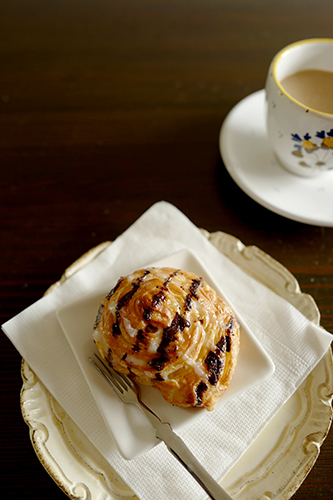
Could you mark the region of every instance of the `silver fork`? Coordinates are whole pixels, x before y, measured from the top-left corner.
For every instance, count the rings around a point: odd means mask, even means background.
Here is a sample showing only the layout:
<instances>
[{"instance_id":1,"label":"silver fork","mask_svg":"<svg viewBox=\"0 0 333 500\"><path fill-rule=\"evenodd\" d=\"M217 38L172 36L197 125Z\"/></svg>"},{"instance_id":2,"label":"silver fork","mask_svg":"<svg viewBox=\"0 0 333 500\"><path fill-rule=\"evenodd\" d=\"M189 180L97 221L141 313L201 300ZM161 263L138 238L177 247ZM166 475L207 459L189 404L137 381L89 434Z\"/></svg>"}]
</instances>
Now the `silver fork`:
<instances>
[{"instance_id":1,"label":"silver fork","mask_svg":"<svg viewBox=\"0 0 333 500\"><path fill-rule=\"evenodd\" d=\"M94 352L94 357L89 356L89 359L106 379L120 399L125 403L136 405L146 417L155 430L155 434L157 438L165 443L168 449L180 462L213 500L233 500L228 494L208 473L198 461L178 435L172 429L169 423L161 421L159 417L141 400L140 389L138 385L129 377L116 371L111 367L106 365L102 359Z\"/></svg>"}]
</instances>

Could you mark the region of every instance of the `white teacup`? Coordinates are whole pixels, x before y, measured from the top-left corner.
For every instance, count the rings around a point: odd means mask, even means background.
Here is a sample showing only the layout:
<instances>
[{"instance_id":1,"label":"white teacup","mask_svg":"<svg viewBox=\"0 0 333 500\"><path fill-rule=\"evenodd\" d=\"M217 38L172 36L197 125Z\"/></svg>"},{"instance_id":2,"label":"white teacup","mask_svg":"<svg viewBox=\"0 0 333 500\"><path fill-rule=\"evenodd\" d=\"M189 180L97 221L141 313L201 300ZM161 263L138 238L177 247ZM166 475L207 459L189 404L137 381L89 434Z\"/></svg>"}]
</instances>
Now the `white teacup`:
<instances>
[{"instance_id":1,"label":"white teacup","mask_svg":"<svg viewBox=\"0 0 333 500\"><path fill-rule=\"evenodd\" d=\"M281 50L272 60L269 70L266 83L266 103L268 140L280 164L294 174L305 177L317 176L329 170L333 170L333 112L330 108L326 111L328 100L324 101L324 111L313 108L307 104L299 101L299 92L293 93L294 97L284 88L285 78L296 73L308 70L321 70L309 73L333 77L333 43L333 39L310 39L294 43ZM304 79L296 83L296 90L299 85L308 87L308 82ZM331 75L321 73L328 71ZM333 98L333 85L331 90Z\"/></svg>"}]
</instances>

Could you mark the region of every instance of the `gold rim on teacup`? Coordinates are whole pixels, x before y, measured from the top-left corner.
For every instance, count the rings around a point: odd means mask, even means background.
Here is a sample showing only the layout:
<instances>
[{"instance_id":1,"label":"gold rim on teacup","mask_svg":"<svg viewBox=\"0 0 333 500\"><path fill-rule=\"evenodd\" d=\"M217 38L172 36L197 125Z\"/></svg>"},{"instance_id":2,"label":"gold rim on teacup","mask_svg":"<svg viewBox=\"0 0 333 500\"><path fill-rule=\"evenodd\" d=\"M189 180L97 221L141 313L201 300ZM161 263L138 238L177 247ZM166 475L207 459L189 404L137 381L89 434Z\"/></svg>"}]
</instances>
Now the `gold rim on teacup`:
<instances>
[{"instance_id":1,"label":"gold rim on teacup","mask_svg":"<svg viewBox=\"0 0 333 500\"><path fill-rule=\"evenodd\" d=\"M319 43L333 43L333 38L314 38L312 39L308 39L302 40L292 43L280 50L275 57L273 62L272 69L272 75L274 80L276 84L280 90L285 96L296 104L300 106L309 111L319 115L323 115L333 117L333 114L317 110L308 106L307 106L290 95L284 88L281 84L279 79L277 76L277 68L283 57L287 52L299 46L308 44Z\"/></svg>"}]
</instances>

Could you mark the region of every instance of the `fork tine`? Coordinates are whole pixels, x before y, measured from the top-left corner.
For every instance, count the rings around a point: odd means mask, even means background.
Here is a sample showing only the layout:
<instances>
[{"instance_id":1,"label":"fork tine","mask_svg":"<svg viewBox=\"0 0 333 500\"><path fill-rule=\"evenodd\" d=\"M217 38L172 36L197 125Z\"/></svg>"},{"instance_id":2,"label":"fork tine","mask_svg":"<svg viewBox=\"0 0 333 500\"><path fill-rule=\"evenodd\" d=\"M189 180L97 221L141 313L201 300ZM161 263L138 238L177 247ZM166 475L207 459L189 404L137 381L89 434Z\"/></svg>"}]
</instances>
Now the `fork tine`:
<instances>
[{"instance_id":1,"label":"fork tine","mask_svg":"<svg viewBox=\"0 0 333 500\"><path fill-rule=\"evenodd\" d=\"M126 385L126 391L129 387L132 389L138 388L137 387L135 383L132 379L132 378L127 375L120 372L114 371L117 377L123 381Z\"/></svg>"},{"instance_id":2,"label":"fork tine","mask_svg":"<svg viewBox=\"0 0 333 500\"><path fill-rule=\"evenodd\" d=\"M123 390L121 392L126 391L130 388L135 390L136 386L135 384L131 379L131 378L124 374L120 372L117 372L113 367L106 364L105 362L98 354L94 353L94 355L102 366L108 373L111 377L114 383L116 380L117 382L121 387Z\"/></svg>"},{"instance_id":3,"label":"fork tine","mask_svg":"<svg viewBox=\"0 0 333 500\"><path fill-rule=\"evenodd\" d=\"M111 377L113 382L119 384L120 387L122 392L127 389L126 383L121 379L120 374L116 371L114 370L112 366L107 365L101 357L95 353L94 354L94 355L102 366L103 367L102 369L106 370Z\"/></svg>"},{"instance_id":4,"label":"fork tine","mask_svg":"<svg viewBox=\"0 0 333 500\"><path fill-rule=\"evenodd\" d=\"M110 372L111 372L114 378L117 382L121 386L124 391L127 391L129 387L129 384L127 383L128 377L125 375L119 372L118 372L112 368L110 368Z\"/></svg>"},{"instance_id":5,"label":"fork tine","mask_svg":"<svg viewBox=\"0 0 333 500\"><path fill-rule=\"evenodd\" d=\"M89 360L93 363L98 370L104 377L117 393L119 395L123 394L124 390L123 385L120 385L118 381L113 375L110 369L102 362L98 356L94 353L96 357L100 362L103 366L103 368L90 356L89 355Z\"/></svg>"}]
</instances>

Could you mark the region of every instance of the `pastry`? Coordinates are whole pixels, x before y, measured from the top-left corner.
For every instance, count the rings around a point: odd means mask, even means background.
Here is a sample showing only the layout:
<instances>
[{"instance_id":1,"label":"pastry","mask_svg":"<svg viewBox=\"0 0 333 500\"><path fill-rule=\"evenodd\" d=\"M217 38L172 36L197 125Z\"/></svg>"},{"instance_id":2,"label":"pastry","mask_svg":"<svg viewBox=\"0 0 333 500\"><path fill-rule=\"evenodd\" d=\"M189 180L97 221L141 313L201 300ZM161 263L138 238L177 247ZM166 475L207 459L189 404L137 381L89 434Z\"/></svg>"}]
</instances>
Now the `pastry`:
<instances>
[{"instance_id":1,"label":"pastry","mask_svg":"<svg viewBox=\"0 0 333 500\"><path fill-rule=\"evenodd\" d=\"M102 357L118 371L129 375L142 384L156 387L168 402L174 405L184 407L203 407L209 410L213 410L218 400L228 387L236 367L240 343L240 333L239 324L232 310L203 279L190 272L172 268L149 268L135 271L129 276L120 278L115 286L101 303L94 326L93 339Z\"/></svg>"}]
</instances>

